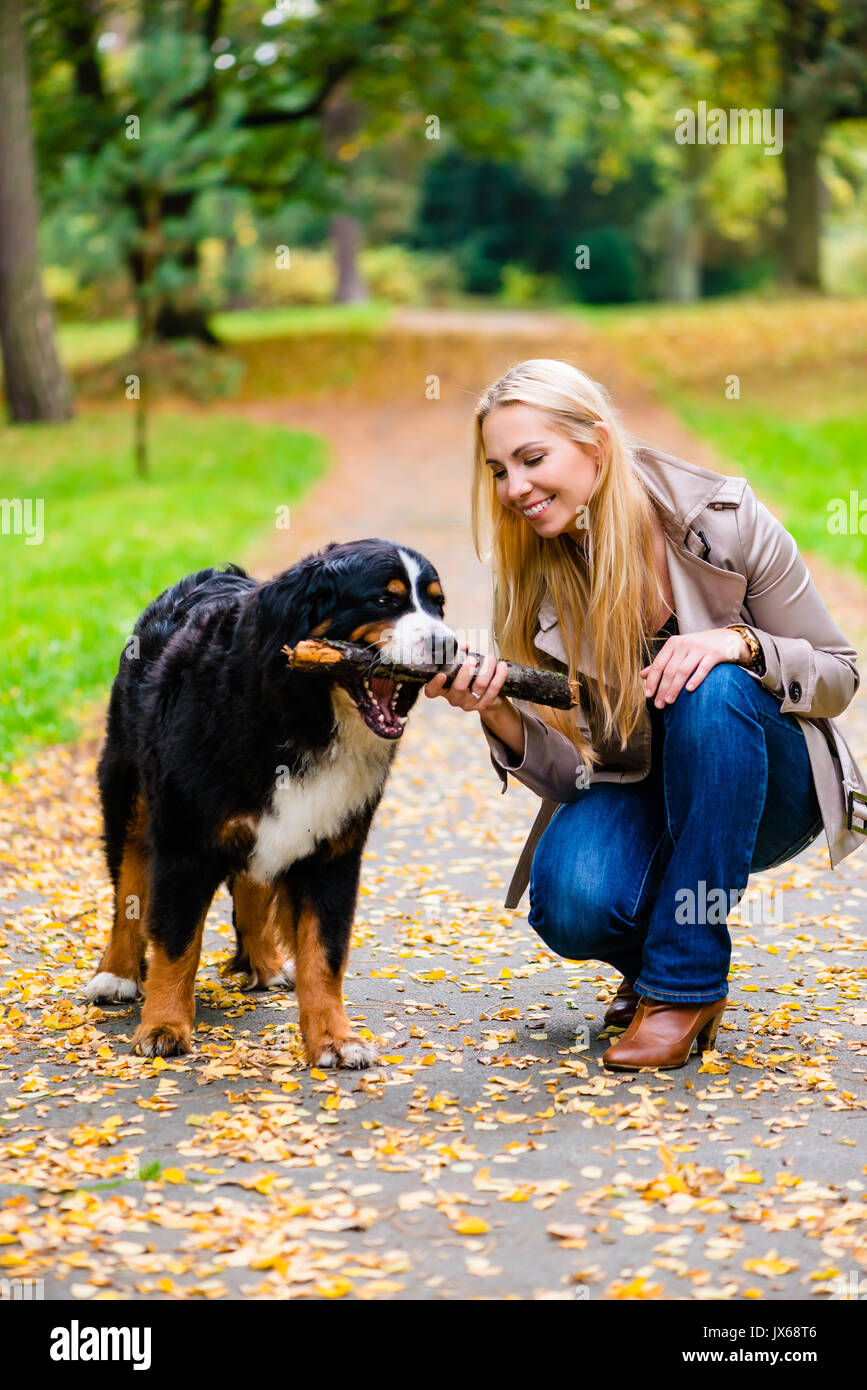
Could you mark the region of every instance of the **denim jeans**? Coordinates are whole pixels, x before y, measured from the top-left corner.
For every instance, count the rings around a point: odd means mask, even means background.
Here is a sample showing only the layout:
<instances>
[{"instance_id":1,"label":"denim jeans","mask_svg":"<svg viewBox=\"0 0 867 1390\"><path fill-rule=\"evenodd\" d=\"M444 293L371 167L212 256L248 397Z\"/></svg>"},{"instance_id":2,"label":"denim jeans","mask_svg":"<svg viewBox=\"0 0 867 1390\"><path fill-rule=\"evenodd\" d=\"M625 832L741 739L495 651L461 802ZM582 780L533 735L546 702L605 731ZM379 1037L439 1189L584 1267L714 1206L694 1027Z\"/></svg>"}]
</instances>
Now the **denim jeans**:
<instances>
[{"instance_id":1,"label":"denim jeans","mask_svg":"<svg viewBox=\"0 0 867 1390\"><path fill-rule=\"evenodd\" d=\"M706 1004L726 996L731 942L725 919L746 888L749 874L787 861L817 837L823 828L804 735L794 716L780 713L779 700L737 664L724 662L714 666L694 690L681 689L674 702L659 709L647 698L652 730L651 769L646 779L631 783L591 782L575 802L560 805L537 843L531 867L529 924L553 951L571 960L596 959L618 968L640 994L663 1001Z\"/></svg>"}]
</instances>

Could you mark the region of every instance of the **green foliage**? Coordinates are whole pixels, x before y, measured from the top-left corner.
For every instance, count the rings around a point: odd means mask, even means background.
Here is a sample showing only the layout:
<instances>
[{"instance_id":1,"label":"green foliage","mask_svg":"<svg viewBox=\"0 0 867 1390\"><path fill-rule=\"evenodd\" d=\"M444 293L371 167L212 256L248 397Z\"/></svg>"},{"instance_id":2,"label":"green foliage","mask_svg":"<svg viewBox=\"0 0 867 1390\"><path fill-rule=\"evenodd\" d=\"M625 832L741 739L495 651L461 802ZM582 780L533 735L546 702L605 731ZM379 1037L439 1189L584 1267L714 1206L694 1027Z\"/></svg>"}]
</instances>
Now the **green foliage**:
<instances>
[{"instance_id":1,"label":"green foliage","mask_svg":"<svg viewBox=\"0 0 867 1390\"><path fill-rule=\"evenodd\" d=\"M499 297L503 303L516 307L542 305L557 305L562 297L562 289L556 277L534 273L519 265L505 264L501 271L501 289Z\"/></svg>"},{"instance_id":2,"label":"green foliage","mask_svg":"<svg viewBox=\"0 0 867 1390\"><path fill-rule=\"evenodd\" d=\"M634 237L620 227L602 224L588 232L586 239L589 255L589 265L586 271L577 271L578 297L588 303L622 303L636 300L640 295L639 259Z\"/></svg>"},{"instance_id":3,"label":"green foliage","mask_svg":"<svg viewBox=\"0 0 867 1390\"><path fill-rule=\"evenodd\" d=\"M800 549L820 553L829 563L848 569L867 581L867 537L861 532L837 534L829 531L829 505L834 498L842 498L848 507L851 489L862 502L866 500L860 459L867 427L867 412L855 401L846 416L809 420L798 419L798 394L792 392L791 408L784 416L760 400L754 403L730 402L725 409L677 392L669 396L669 402L693 430L711 442L732 469L744 474L795 536Z\"/></svg>"},{"instance_id":4,"label":"green foliage","mask_svg":"<svg viewBox=\"0 0 867 1390\"><path fill-rule=\"evenodd\" d=\"M133 407L85 415L68 424L30 429L0 427L4 496L44 499L44 541L28 546L22 535L0 535L0 585L5 594L0 639L4 654L4 679L0 697L0 738L6 767L33 741L52 742L74 738L82 705L105 700L124 643L140 610L165 587L198 567L242 560L249 545L275 524L277 506L293 504L326 466L324 447L316 437L226 416L153 413L150 423L152 477L137 480L131 466Z\"/></svg>"}]
</instances>

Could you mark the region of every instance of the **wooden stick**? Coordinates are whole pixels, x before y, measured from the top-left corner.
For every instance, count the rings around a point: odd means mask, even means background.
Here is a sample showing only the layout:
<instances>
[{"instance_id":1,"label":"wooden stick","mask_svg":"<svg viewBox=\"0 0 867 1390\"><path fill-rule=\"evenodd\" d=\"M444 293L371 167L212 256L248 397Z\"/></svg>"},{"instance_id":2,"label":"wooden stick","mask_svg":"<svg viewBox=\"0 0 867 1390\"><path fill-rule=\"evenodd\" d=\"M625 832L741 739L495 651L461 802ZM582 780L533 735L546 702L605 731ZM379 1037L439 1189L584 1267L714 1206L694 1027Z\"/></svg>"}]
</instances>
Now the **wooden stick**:
<instances>
[{"instance_id":1,"label":"wooden stick","mask_svg":"<svg viewBox=\"0 0 867 1390\"><path fill-rule=\"evenodd\" d=\"M447 672L445 688L449 687L464 660L473 655L480 666L483 657L476 653L465 653L453 663L446 662L430 665L410 665L384 662L375 648L336 640L304 639L293 648L285 646L281 649L287 656L291 667L300 672L311 672L341 668L365 673L369 676L383 675L397 680L423 684L440 672ZM507 662L508 674L499 694L557 708L568 709L578 704L578 682L569 680L565 674Z\"/></svg>"}]
</instances>

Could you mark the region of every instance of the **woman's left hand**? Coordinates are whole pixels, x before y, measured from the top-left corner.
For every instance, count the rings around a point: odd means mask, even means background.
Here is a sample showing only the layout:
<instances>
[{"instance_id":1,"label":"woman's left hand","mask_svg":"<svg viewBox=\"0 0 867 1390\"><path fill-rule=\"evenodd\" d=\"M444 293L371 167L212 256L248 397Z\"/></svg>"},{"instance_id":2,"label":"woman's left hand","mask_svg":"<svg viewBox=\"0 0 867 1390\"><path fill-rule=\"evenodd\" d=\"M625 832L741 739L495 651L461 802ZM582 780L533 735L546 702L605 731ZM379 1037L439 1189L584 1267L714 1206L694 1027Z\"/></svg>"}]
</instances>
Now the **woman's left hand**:
<instances>
[{"instance_id":1,"label":"woman's left hand","mask_svg":"<svg viewBox=\"0 0 867 1390\"><path fill-rule=\"evenodd\" d=\"M669 637L651 664L641 669L639 674L644 680L646 697L656 696L654 703L659 708L674 701L682 688L694 689L714 666L725 661L740 663L748 659L749 650L741 635L724 627Z\"/></svg>"}]
</instances>

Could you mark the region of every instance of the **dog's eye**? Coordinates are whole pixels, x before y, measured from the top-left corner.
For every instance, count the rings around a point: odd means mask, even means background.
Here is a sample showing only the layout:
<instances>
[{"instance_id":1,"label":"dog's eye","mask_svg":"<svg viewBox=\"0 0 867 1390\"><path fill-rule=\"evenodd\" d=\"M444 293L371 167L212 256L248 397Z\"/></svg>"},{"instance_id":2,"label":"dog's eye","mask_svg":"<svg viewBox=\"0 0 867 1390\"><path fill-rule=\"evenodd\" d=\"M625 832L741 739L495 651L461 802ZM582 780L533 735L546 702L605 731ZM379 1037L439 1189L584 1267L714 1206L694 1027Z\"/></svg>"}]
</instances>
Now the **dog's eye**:
<instances>
[{"instance_id":1,"label":"dog's eye","mask_svg":"<svg viewBox=\"0 0 867 1390\"><path fill-rule=\"evenodd\" d=\"M393 601L393 596L388 594L380 594L375 600L378 605L383 606L390 605Z\"/></svg>"}]
</instances>

